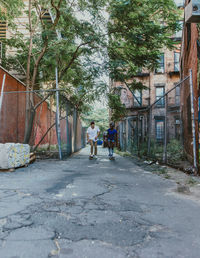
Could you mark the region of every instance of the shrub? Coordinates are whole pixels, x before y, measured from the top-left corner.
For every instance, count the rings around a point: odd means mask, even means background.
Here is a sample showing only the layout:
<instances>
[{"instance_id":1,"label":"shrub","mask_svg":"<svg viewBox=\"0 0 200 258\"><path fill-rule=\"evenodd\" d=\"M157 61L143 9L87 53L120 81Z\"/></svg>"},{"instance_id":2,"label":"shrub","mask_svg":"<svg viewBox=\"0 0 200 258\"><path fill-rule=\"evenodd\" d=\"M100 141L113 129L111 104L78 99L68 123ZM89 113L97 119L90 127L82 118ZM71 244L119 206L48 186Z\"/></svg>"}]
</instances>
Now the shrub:
<instances>
[{"instance_id":1,"label":"shrub","mask_svg":"<svg viewBox=\"0 0 200 258\"><path fill-rule=\"evenodd\" d=\"M167 146L167 150L168 160L169 161L173 163L178 163L176 162L180 161L184 159L184 153L182 144L176 139L172 139Z\"/></svg>"}]
</instances>

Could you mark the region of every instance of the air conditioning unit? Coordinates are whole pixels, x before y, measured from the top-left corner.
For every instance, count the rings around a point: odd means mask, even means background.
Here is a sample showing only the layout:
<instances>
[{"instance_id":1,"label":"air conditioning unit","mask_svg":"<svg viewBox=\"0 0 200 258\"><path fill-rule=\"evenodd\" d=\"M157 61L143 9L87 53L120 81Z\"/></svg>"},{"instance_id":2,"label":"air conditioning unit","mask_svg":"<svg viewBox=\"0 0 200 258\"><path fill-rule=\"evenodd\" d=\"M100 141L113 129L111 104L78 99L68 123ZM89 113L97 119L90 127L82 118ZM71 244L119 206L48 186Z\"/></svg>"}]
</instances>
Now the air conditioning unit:
<instances>
[{"instance_id":1,"label":"air conditioning unit","mask_svg":"<svg viewBox=\"0 0 200 258\"><path fill-rule=\"evenodd\" d=\"M187 6L185 8L185 22L188 23L200 23L200 1L198 0L191 0Z\"/></svg>"}]
</instances>

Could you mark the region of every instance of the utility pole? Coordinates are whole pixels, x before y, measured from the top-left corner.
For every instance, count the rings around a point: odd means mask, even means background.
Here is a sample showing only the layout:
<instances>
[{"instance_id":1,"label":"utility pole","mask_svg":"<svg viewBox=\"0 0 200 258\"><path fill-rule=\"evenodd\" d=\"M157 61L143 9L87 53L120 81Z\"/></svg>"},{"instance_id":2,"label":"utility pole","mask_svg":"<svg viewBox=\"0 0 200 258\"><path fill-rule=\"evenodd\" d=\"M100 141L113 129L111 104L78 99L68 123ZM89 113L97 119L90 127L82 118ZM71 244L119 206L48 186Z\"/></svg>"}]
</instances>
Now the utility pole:
<instances>
[{"instance_id":1,"label":"utility pole","mask_svg":"<svg viewBox=\"0 0 200 258\"><path fill-rule=\"evenodd\" d=\"M151 135L152 121L152 108L153 107L149 108L148 113L148 156L150 156L151 148Z\"/></svg>"},{"instance_id":2,"label":"utility pole","mask_svg":"<svg viewBox=\"0 0 200 258\"><path fill-rule=\"evenodd\" d=\"M1 91L0 102L0 114L1 116L1 111L3 99L4 93L4 88L5 84L6 74L4 74L3 79Z\"/></svg>"},{"instance_id":3,"label":"utility pole","mask_svg":"<svg viewBox=\"0 0 200 258\"><path fill-rule=\"evenodd\" d=\"M164 141L163 156L163 162L166 163L167 163L167 117L168 101L168 95L166 95L165 98L165 120L164 135Z\"/></svg>"},{"instance_id":4,"label":"utility pole","mask_svg":"<svg viewBox=\"0 0 200 258\"><path fill-rule=\"evenodd\" d=\"M193 144L193 164L195 172L196 175L198 170L197 166L197 162L196 147L196 127L195 122L194 105L194 93L193 84L192 71L190 68L189 72L190 80L190 91L191 103L191 107L192 123L192 128Z\"/></svg>"},{"instance_id":5,"label":"utility pole","mask_svg":"<svg viewBox=\"0 0 200 258\"><path fill-rule=\"evenodd\" d=\"M59 100L59 93L58 76L58 69L56 66L55 70L56 80L56 127L57 137L58 145L59 155L59 159L62 160L61 142L61 138L60 121L60 117Z\"/></svg>"}]
</instances>

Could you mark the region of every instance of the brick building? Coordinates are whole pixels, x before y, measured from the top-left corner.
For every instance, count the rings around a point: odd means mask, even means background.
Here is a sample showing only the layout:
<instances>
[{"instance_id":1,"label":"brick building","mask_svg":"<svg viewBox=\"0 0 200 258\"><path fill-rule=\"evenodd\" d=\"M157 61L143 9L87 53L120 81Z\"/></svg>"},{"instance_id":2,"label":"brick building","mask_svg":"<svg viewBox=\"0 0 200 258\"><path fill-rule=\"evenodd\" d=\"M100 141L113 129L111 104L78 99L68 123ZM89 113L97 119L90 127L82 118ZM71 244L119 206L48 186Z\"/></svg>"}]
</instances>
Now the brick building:
<instances>
[{"instance_id":1,"label":"brick building","mask_svg":"<svg viewBox=\"0 0 200 258\"><path fill-rule=\"evenodd\" d=\"M180 119L180 87L178 87L169 93L166 98L164 98L152 106L151 113L149 116L149 107L167 92L171 90L180 80L180 64L179 66L182 33L182 29L173 36L175 46L174 50L163 49L163 53L160 57L158 68L152 72L142 70L135 78L136 80L142 82L147 88L146 90L131 92L125 85L120 82L112 82L111 87L116 87L121 89L121 101L126 107L128 112L126 117L119 124L120 137L119 137L121 149L130 151L137 150L140 144L148 140L149 136L153 141L163 143L165 136L165 129L168 143L172 139L180 139L181 132ZM178 7L182 9L183 7L183 1L175 1ZM181 23L183 21L177 21Z\"/></svg>"},{"instance_id":2,"label":"brick building","mask_svg":"<svg viewBox=\"0 0 200 258\"><path fill-rule=\"evenodd\" d=\"M121 87L121 102L126 106L128 113L126 118L120 122L121 140L124 149L130 149L130 139L133 139L134 144L138 144L138 141L142 142L146 139L148 131L148 107L170 90L180 81L179 65L180 45L179 43L176 50L172 51L165 49L161 58L160 67L154 72L142 72L135 78L143 83L148 88L141 91L135 91L133 95L125 85L119 82L113 82L112 87ZM168 115L167 119L168 127L168 141L175 138L180 139L180 87L168 94L167 105L167 109ZM152 107L151 136L156 141L163 142L164 136L166 105L164 98Z\"/></svg>"},{"instance_id":3,"label":"brick building","mask_svg":"<svg viewBox=\"0 0 200 258\"><path fill-rule=\"evenodd\" d=\"M198 60L200 57L200 51L199 32L197 24L192 22L187 22L189 23L184 22L183 31L182 45L181 50L181 79L183 79L189 75L189 69L192 69L193 78L194 100L194 106L195 126L196 148L196 154L197 166L199 162L199 154L198 131L198 107L199 85L199 73ZM184 148L188 158L192 163L194 159L193 143L192 124L191 105L191 101L189 81L181 87L181 111L183 123L183 138ZM187 6L190 1L186 0L184 5ZM200 23L200 16L199 18L198 18Z\"/></svg>"}]
</instances>

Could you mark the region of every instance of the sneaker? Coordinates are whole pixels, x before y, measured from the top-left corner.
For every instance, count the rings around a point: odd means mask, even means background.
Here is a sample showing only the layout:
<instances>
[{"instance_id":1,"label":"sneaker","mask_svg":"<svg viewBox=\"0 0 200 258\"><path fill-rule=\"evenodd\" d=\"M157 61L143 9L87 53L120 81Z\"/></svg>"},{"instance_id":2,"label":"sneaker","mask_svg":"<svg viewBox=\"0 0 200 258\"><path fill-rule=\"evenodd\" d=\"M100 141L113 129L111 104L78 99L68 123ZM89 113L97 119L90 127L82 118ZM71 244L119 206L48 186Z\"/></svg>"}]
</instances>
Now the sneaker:
<instances>
[{"instance_id":1,"label":"sneaker","mask_svg":"<svg viewBox=\"0 0 200 258\"><path fill-rule=\"evenodd\" d=\"M94 155L93 158L97 158L97 155Z\"/></svg>"}]
</instances>

